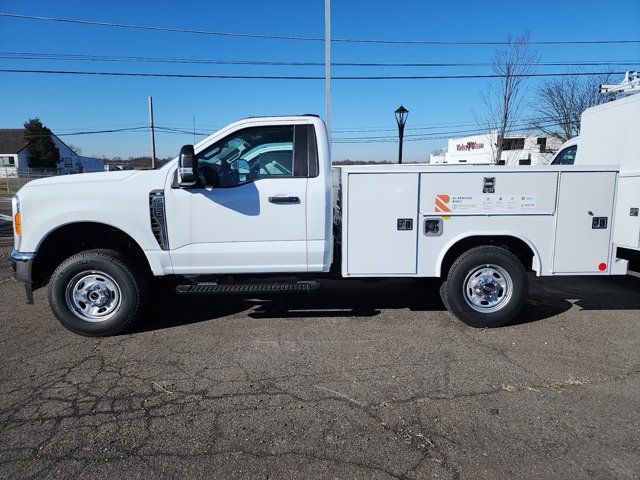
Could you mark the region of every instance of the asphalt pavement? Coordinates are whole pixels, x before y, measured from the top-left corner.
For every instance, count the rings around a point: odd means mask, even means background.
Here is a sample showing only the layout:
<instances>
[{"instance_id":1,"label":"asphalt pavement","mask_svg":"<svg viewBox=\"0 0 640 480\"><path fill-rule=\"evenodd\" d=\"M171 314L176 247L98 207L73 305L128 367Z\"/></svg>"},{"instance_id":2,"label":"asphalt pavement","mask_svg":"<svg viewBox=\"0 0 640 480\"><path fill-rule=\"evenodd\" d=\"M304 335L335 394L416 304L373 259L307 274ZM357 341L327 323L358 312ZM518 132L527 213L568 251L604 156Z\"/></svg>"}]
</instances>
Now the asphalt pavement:
<instances>
[{"instance_id":1,"label":"asphalt pavement","mask_svg":"<svg viewBox=\"0 0 640 480\"><path fill-rule=\"evenodd\" d=\"M0 478L275 479L427 479L564 478L633 479L640 475L640 279L634 277L533 279L530 298L518 323L500 329L479 330L466 327L445 312L432 282L397 280L378 283L334 282L316 293L277 299L226 298L222 297L178 298L164 291L156 296L147 315L132 331L113 338L91 339L73 335L59 326L47 308L44 289L36 292L34 306L25 305L23 288L10 277L7 239L1 246L0 281Z\"/></svg>"}]
</instances>

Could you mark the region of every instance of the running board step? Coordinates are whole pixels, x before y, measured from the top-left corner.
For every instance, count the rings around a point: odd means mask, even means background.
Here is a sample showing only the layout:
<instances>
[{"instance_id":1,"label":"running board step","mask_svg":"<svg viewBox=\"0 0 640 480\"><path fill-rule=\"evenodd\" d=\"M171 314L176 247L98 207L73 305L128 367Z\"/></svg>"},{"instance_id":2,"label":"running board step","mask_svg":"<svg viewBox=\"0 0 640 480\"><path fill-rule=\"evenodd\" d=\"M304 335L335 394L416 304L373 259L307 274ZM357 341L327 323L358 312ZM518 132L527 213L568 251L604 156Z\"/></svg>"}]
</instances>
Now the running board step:
<instances>
[{"instance_id":1,"label":"running board step","mask_svg":"<svg viewBox=\"0 0 640 480\"><path fill-rule=\"evenodd\" d=\"M205 283L186 285L178 285L175 291L179 294L234 294L257 293L276 293L299 292L309 292L319 289L319 284L314 281L301 281L294 283L262 283L230 284Z\"/></svg>"}]
</instances>

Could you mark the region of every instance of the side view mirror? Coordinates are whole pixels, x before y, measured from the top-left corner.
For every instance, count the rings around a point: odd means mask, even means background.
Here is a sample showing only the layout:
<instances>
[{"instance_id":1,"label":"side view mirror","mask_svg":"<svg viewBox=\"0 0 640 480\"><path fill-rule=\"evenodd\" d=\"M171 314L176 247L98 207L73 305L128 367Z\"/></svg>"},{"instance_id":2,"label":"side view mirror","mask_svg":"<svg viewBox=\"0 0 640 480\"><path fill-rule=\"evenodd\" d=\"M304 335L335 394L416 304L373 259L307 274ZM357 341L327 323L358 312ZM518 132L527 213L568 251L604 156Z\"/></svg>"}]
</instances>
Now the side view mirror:
<instances>
[{"instance_id":1,"label":"side view mirror","mask_svg":"<svg viewBox=\"0 0 640 480\"><path fill-rule=\"evenodd\" d=\"M178 179L179 187L184 188L193 187L198 181L198 164L193 145L185 145L181 148L179 156Z\"/></svg>"}]
</instances>

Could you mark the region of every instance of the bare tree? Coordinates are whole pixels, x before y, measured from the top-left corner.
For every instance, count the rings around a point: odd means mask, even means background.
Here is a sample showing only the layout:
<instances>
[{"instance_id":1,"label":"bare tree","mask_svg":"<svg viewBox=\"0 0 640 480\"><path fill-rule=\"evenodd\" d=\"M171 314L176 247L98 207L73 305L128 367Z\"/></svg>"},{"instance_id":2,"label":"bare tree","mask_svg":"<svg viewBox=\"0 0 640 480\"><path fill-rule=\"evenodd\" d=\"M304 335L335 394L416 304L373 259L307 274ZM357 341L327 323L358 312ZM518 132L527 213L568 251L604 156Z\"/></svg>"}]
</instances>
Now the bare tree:
<instances>
[{"instance_id":1,"label":"bare tree","mask_svg":"<svg viewBox=\"0 0 640 480\"><path fill-rule=\"evenodd\" d=\"M73 144L67 143L67 147L71 150L77 155L81 155L82 153L82 149L79 147Z\"/></svg>"},{"instance_id":2,"label":"bare tree","mask_svg":"<svg viewBox=\"0 0 640 480\"><path fill-rule=\"evenodd\" d=\"M523 100L523 87L528 75L532 73L533 67L538 58L538 53L529 45L530 33L528 31L516 37L509 35L505 38L508 45L495 51L491 64L494 73L500 77L494 82L489 83L482 96L486 109L485 114L477 118L480 128L488 132L497 132L497 141L491 143L495 164L500 161L504 147L504 137L516 128L521 118L521 108Z\"/></svg>"},{"instance_id":3,"label":"bare tree","mask_svg":"<svg viewBox=\"0 0 640 480\"><path fill-rule=\"evenodd\" d=\"M569 76L546 81L537 87L535 94L535 99L530 108L536 113L531 125L536 129L550 136L557 138L563 142L579 134L581 113L588 108L606 102L609 98L599 93L599 85L611 82L610 75L605 74L598 76Z\"/></svg>"}]
</instances>

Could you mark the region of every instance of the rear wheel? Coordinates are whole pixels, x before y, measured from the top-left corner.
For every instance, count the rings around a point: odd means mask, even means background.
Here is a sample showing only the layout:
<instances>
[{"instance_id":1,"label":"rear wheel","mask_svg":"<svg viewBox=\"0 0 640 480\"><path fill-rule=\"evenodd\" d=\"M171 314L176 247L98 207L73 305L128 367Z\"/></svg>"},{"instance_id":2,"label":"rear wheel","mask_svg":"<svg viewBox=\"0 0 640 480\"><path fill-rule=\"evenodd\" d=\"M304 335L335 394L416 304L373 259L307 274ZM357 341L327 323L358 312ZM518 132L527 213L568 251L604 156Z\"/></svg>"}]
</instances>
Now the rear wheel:
<instances>
[{"instance_id":1,"label":"rear wheel","mask_svg":"<svg viewBox=\"0 0 640 480\"><path fill-rule=\"evenodd\" d=\"M528 290L528 281L524 267L517 257L506 249L494 246L479 246L471 249L462 254L453 264L441 289L441 293L444 304L454 315L468 325L475 327L496 327L506 324L516 316L525 302Z\"/></svg>"},{"instance_id":2,"label":"rear wheel","mask_svg":"<svg viewBox=\"0 0 640 480\"><path fill-rule=\"evenodd\" d=\"M64 327L76 333L87 336L103 336L112 335L124 329L142 313L147 290L145 278L127 258L117 251L102 249L95 249L81 252L67 259L56 269L51 278L48 295L51 308L56 317Z\"/></svg>"}]
</instances>

